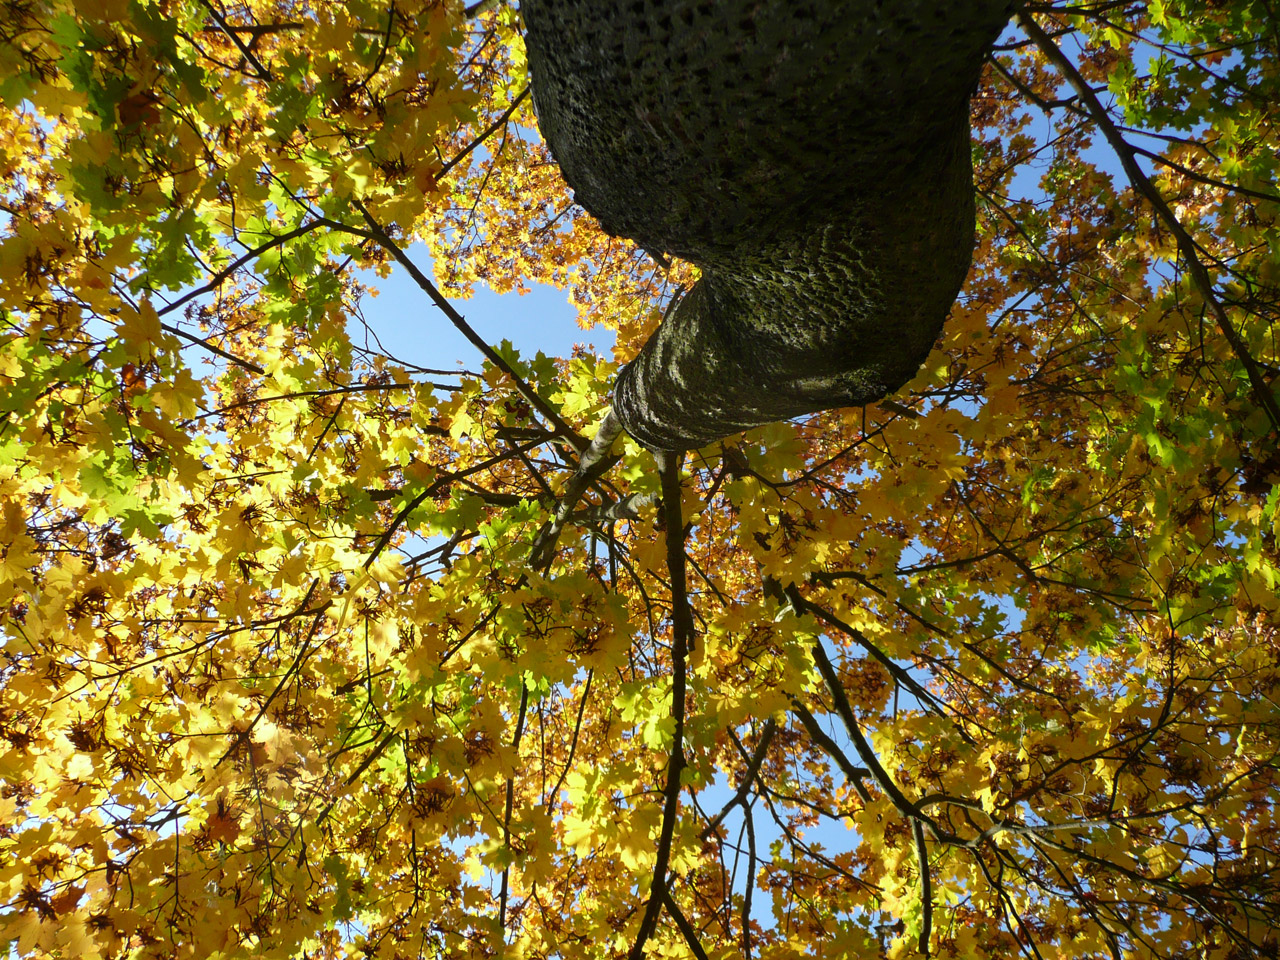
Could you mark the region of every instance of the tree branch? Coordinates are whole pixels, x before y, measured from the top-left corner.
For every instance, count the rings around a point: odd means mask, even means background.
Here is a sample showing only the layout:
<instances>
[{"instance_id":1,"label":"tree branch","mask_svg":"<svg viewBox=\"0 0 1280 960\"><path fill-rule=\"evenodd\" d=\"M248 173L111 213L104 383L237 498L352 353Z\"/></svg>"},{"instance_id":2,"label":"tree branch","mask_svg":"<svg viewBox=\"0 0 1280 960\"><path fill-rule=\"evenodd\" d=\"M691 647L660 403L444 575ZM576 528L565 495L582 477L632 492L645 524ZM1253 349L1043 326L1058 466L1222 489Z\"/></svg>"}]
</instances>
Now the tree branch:
<instances>
[{"instance_id":1,"label":"tree branch","mask_svg":"<svg viewBox=\"0 0 1280 960\"><path fill-rule=\"evenodd\" d=\"M697 960L709 960L708 956L698 940L697 933L678 906L669 888L663 886L664 906L672 917L691 951Z\"/></svg>"},{"instance_id":2,"label":"tree branch","mask_svg":"<svg viewBox=\"0 0 1280 960\"><path fill-rule=\"evenodd\" d=\"M358 201L353 201L369 228L364 230L333 220L324 221L336 228L372 240L386 249L453 324L485 357L490 363L509 377L519 393L546 419L556 428L557 433L580 453L587 448L588 442L569 426L540 394L516 372L504 358L476 332L440 291Z\"/></svg>"},{"instance_id":3,"label":"tree branch","mask_svg":"<svg viewBox=\"0 0 1280 960\"><path fill-rule=\"evenodd\" d=\"M437 180L441 178L450 170L464 159L506 123L530 93L530 89L527 85L512 101L502 115L483 131L455 156L445 163L436 175Z\"/></svg>"},{"instance_id":4,"label":"tree branch","mask_svg":"<svg viewBox=\"0 0 1280 960\"><path fill-rule=\"evenodd\" d=\"M235 742L229 747L214 765L216 770L228 757L250 738L253 730L309 654L310 643L323 618L324 608L317 612L310 628L300 647L300 651L295 657L286 671L247 727L237 735ZM313 580L298 609L305 609L310 602L320 582L318 578Z\"/></svg>"},{"instance_id":5,"label":"tree branch","mask_svg":"<svg viewBox=\"0 0 1280 960\"><path fill-rule=\"evenodd\" d=\"M468 468L439 477L418 494L401 509L388 528L379 538L364 565L365 570L369 567L385 548L401 525L418 506L444 486L452 483L466 476L491 467L505 459L508 454L501 454ZM539 441L532 441L517 449L529 449L538 445Z\"/></svg>"},{"instance_id":6,"label":"tree branch","mask_svg":"<svg viewBox=\"0 0 1280 960\"><path fill-rule=\"evenodd\" d=\"M1050 62L1054 64L1077 94L1120 160L1134 190L1147 199L1176 240L1179 252L1186 262L1193 286L1197 289L1232 350L1245 369L1255 400L1265 411L1273 429L1280 431L1280 408L1257 363L1253 358L1214 292L1213 281L1200 258L1196 243L1136 161L1135 152L1122 135L1093 91L1075 67L1030 15L1019 12L1014 19Z\"/></svg>"},{"instance_id":7,"label":"tree branch","mask_svg":"<svg viewBox=\"0 0 1280 960\"><path fill-rule=\"evenodd\" d=\"M816 718L797 698L792 698L792 711L800 721L813 741L838 764L848 781L864 804L869 804L872 799L862 782L862 778L869 776L869 771L864 767L855 766L835 741L823 731Z\"/></svg>"},{"instance_id":8,"label":"tree branch","mask_svg":"<svg viewBox=\"0 0 1280 960\"><path fill-rule=\"evenodd\" d=\"M881 764L874 751L862 732L843 688L832 664L820 642L813 644L813 655L851 740L872 778L902 815L921 822L929 826L935 837L945 842L958 844L963 842L948 831L944 830L905 796Z\"/></svg>"},{"instance_id":9,"label":"tree branch","mask_svg":"<svg viewBox=\"0 0 1280 960\"><path fill-rule=\"evenodd\" d=\"M608 456L611 446L623 429L611 408L602 420L592 441L581 451L578 464L555 508L554 514L538 534L531 552L530 564L536 569L544 568L549 566L559 535L577 503L589 485L615 463L616 459Z\"/></svg>"},{"instance_id":10,"label":"tree branch","mask_svg":"<svg viewBox=\"0 0 1280 960\"><path fill-rule=\"evenodd\" d=\"M920 952L927 957L929 953L929 945L932 927L932 900L931 877L926 842L922 823L919 818L913 818L912 823L920 873L922 905L922 924L918 942Z\"/></svg>"},{"instance_id":11,"label":"tree branch","mask_svg":"<svg viewBox=\"0 0 1280 960\"><path fill-rule=\"evenodd\" d=\"M235 272L250 261L261 256L268 251L326 225L324 221L313 221L277 236L226 265L211 276L210 280L203 285L192 290L157 311L158 316L163 316L177 309L195 298L216 288Z\"/></svg>"},{"instance_id":12,"label":"tree branch","mask_svg":"<svg viewBox=\"0 0 1280 960\"><path fill-rule=\"evenodd\" d=\"M786 597L798 614L809 613L816 618L838 629L856 641L882 665L894 678L899 684L905 687L924 704L941 713L935 698L916 681L905 670L871 642L863 633L845 622L826 609L804 598L793 584L788 586L784 591Z\"/></svg>"},{"instance_id":13,"label":"tree branch","mask_svg":"<svg viewBox=\"0 0 1280 960\"><path fill-rule=\"evenodd\" d=\"M175 326L161 322L160 327L168 332L186 340L195 345L199 346L232 363L259 375L265 375L265 370L256 364L236 356L207 340L185 331Z\"/></svg>"},{"instance_id":14,"label":"tree branch","mask_svg":"<svg viewBox=\"0 0 1280 960\"><path fill-rule=\"evenodd\" d=\"M746 773L733 797L729 799L703 830L701 836L705 839L717 828L734 806L744 801L765 757L768 748L777 728L776 721L771 718L767 723L755 750L749 761Z\"/></svg>"},{"instance_id":15,"label":"tree branch","mask_svg":"<svg viewBox=\"0 0 1280 960\"><path fill-rule=\"evenodd\" d=\"M514 776L509 776L506 781L504 818L503 823L503 842L505 851L510 855L510 825L514 804ZM512 743L513 754L518 758L520 743L524 729L527 712L529 690L527 684L522 681L518 717ZM501 879L499 913L499 928L505 930L505 924L509 892L509 877L510 869L509 865L504 867Z\"/></svg>"},{"instance_id":16,"label":"tree branch","mask_svg":"<svg viewBox=\"0 0 1280 960\"><path fill-rule=\"evenodd\" d=\"M212 4L206 0L203 4L210 14L214 21L227 37L240 52L246 62L250 64L255 68L258 78L267 82L274 81L273 77L269 70L261 63L253 53L251 47L245 44L240 38L238 32L230 27L224 17L215 10Z\"/></svg>"},{"instance_id":17,"label":"tree branch","mask_svg":"<svg viewBox=\"0 0 1280 960\"><path fill-rule=\"evenodd\" d=\"M655 929L660 909L667 900L667 873L681 790L681 774L685 765L683 746L686 685L686 657L693 640L694 626L687 595L684 549L684 527L681 515L681 486L680 473L683 453L664 450L657 455L661 475L666 529L667 563L672 593L672 714L675 726L664 794L664 809L650 893L636 939L629 954L629 960L642 960L645 945Z\"/></svg>"},{"instance_id":18,"label":"tree branch","mask_svg":"<svg viewBox=\"0 0 1280 960\"><path fill-rule=\"evenodd\" d=\"M242 408L275 401L348 394L352 393L390 391L398 389L412 389L418 386L428 386L451 390L460 389L455 386L446 384L409 381L404 383L358 383L327 389L300 391L294 393L255 397L239 401L202 413L182 422L189 424L210 417L217 416ZM442 427L429 424L417 427L419 432L438 436L448 436L449 432Z\"/></svg>"},{"instance_id":19,"label":"tree branch","mask_svg":"<svg viewBox=\"0 0 1280 960\"><path fill-rule=\"evenodd\" d=\"M613 521L625 519L630 520L638 517L642 509L661 502L659 497L652 493L632 493L615 502L573 512L568 519L575 522L592 521Z\"/></svg>"},{"instance_id":20,"label":"tree branch","mask_svg":"<svg viewBox=\"0 0 1280 960\"><path fill-rule=\"evenodd\" d=\"M394 731L385 735L377 745L363 760L344 782L343 788L351 786L385 750L388 746L398 738L399 734ZM316 826L322 825L327 818L340 797L333 797L316 818Z\"/></svg>"}]
</instances>

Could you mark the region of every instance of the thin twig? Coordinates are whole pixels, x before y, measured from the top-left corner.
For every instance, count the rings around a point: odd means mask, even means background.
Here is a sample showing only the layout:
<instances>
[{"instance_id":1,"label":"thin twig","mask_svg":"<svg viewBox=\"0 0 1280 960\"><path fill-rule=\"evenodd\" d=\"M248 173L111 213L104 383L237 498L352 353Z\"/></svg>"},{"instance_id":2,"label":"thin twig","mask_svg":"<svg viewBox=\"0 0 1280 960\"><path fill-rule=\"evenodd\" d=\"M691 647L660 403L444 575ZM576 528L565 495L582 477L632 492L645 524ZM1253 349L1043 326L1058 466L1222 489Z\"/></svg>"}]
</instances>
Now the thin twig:
<instances>
[{"instance_id":1,"label":"thin twig","mask_svg":"<svg viewBox=\"0 0 1280 960\"><path fill-rule=\"evenodd\" d=\"M544 806L549 805L558 793L566 778L572 766L582 727L584 713L594 674L594 669L588 669L586 676L583 692L580 700L572 738L565 764L554 786L546 795L544 799Z\"/></svg>"},{"instance_id":2,"label":"thin twig","mask_svg":"<svg viewBox=\"0 0 1280 960\"><path fill-rule=\"evenodd\" d=\"M483 131L455 156L444 164L441 169L436 175L437 180L441 178L449 171L489 138L495 132L508 122L513 114L530 93L530 88L526 85L512 101L502 115Z\"/></svg>"},{"instance_id":3,"label":"thin twig","mask_svg":"<svg viewBox=\"0 0 1280 960\"><path fill-rule=\"evenodd\" d=\"M836 706L837 715L841 718L852 743L876 784L903 816L920 820L929 826L935 837L946 842L960 842L949 831L945 831L908 799L882 765L862 731L853 712L846 693L832 664L820 642L816 642L812 648L814 659Z\"/></svg>"},{"instance_id":4,"label":"thin twig","mask_svg":"<svg viewBox=\"0 0 1280 960\"><path fill-rule=\"evenodd\" d=\"M182 330L172 325L161 322L161 328L211 352L236 365L260 375L265 375L265 370L256 364L236 356L207 340Z\"/></svg>"}]
</instances>

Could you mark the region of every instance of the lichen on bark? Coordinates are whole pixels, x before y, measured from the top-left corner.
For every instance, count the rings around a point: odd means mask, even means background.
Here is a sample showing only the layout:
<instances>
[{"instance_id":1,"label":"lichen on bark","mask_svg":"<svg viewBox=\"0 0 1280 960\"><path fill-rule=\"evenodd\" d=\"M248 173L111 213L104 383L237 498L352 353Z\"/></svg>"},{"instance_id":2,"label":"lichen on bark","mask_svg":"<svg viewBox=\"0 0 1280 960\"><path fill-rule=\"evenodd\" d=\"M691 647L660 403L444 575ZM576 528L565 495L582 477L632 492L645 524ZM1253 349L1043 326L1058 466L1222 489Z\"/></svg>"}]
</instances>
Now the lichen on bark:
<instances>
[{"instance_id":1,"label":"lichen on bark","mask_svg":"<svg viewBox=\"0 0 1280 960\"><path fill-rule=\"evenodd\" d=\"M542 132L577 199L611 233L696 263L703 274L619 377L613 408L626 431L653 448L685 450L759 424L881 398L908 382L930 350L969 268L973 244L974 208L967 104L986 53L1010 14L1007 0L948 3L919 0L756 0L752 2L523 0L535 107Z\"/></svg>"}]
</instances>

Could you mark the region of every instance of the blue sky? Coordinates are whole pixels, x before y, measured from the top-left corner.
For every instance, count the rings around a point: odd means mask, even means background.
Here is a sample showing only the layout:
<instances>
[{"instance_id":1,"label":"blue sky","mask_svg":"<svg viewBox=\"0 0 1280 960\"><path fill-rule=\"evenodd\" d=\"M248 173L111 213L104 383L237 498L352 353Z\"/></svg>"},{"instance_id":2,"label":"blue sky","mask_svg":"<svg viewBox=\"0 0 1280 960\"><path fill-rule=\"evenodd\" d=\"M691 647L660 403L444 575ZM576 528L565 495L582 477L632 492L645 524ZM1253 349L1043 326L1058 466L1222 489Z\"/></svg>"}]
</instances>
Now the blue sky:
<instances>
[{"instance_id":1,"label":"blue sky","mask_svg":"<svg viewBox=\"0 0 1280 960\"><path fill-rule=\"evenodd\" d=\"M601 329L581 330L576 323L576 311L569 302L567 291L532 282L528 294L511 293L500 295L478 284L473 298L454 301L454 305L481 337L492 345L509 338L522 356L531 357L540 349L549 356L568 356L576 343L593 344L598 352L607 356L614 341L613 332ZM398 265L394 266L391 275L384 280L367 271L360 279L379 290L379 296L365 298L362 305L364 316L386 350L399 359L426 367L452 370L459 360L467 368L478 371L482 358ZM407 250L411 258L430 276L431 257L420 243ZM365 335L356 323L351 328L353 339L362 343Z\"/></svg>"}]
</instances>

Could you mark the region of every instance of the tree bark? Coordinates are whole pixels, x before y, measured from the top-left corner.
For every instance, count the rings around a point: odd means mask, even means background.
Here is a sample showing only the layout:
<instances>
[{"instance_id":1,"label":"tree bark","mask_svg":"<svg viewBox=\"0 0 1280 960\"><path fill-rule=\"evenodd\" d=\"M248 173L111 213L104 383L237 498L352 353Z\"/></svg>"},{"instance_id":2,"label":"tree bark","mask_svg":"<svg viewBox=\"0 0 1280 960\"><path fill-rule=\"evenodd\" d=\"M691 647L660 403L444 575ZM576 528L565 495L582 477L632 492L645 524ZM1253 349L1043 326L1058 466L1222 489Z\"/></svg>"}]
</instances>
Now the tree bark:
<instances>
[{"instance_id":1,"label":"tree bark","mask_svg":"<svg viewBox=\"0 0 1280 960\"><path fill-rule=\"evenodd\" d=\"M703 275L618 378L613 408L627 432L658 450L694 448L757 424L880 399L909 381L930 350L970 266L975 223L967 104L986 53L1010 14L1009 0L737 0L523 0L535 106L542 132L579 202L611 233L694 262Z\"/></svg>"}]
</instances>

